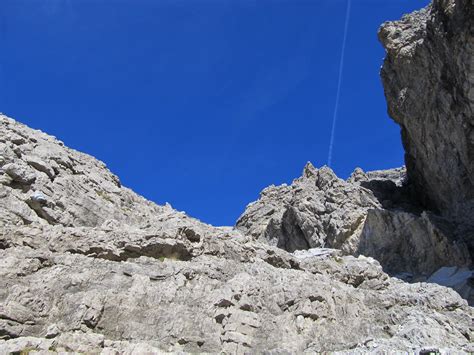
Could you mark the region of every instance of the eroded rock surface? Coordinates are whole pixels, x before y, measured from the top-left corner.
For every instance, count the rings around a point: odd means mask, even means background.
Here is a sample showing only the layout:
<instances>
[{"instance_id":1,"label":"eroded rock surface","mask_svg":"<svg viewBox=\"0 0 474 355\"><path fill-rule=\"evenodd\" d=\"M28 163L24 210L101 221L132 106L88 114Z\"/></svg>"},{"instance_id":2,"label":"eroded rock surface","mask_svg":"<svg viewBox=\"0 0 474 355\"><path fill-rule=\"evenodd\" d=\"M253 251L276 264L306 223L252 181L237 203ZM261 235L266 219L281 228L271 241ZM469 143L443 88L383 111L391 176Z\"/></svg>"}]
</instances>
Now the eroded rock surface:
<instances>
[{"instance_id":1,"label":"eroded rock surface","mask_svg":"<svg viewBox=\"0 0 474 355\"><path fill-rule=\"evenodd\" d=\"M451 289L429 284L409 284L388 277L375 260L360 257L329 255L298 258L281 250L250 241L241 235L204 237L196 244L184 237L172 239L142 232L101 231L85 227L79 231L63 226L40 226L35 232L26 227L7 232L2 238L2 244L8 246L1 251L0 326L5 348L24 342L24 337L46 338L38 343L57 350L96 351L113 346L122 341L145 344L163 351L216 352L223 350L230 353L257 352L280 349L293 352L362 349L418 349L428 345L468 351L472 334L471 323L472 309Z\"/></svg>"},{"instance_id":2,"label":"eroded rock surface","mask_svg":"<svg viewBox=\"0 0 474 355\"><path fill-rule=\"evenodd\" d=\"M310 163L292 184L264 189L259 200L249 205L234 228L209 226L170 207L153 204L121 185L119 179L96 159L65 147L61 141L0 115L0 353L57 352L132 354L169 352L246 353L284 354L306 352L369 353L407 352L474 353L474 312L465 299L472 301L472 253L474 204L472 140L473 81L473 3L469 0L434 0L433 6L381 27L380 37L389 52L382 72L391 115L402 127L408 174L402 169L368 172L357 169L347 181L340 179L328 168L315 169Z\"/></svg>"},{"instance_id":3,"label":"eroded rock surface","mask_svg":"<svg viewBox=\"0 0 474 355\"><path fill-rule=\"evenodd\" d=\"M244 353L322 351L364 351L417 350L435 347L444 351L473 352L472 310L454 290L433 284L410 284L388 276L376 260L362 256L346 256L341 250L322 248L292 253L257 240L252 228L245 232L225 227L218 228L207 225L167 206L157 206L121 186L116 177L92 157L70 150L53 138L2 116L0 122L1 158L0 213L0 352L45 351L100 352L104 354L158 352L168 351ZM352 184L345 190L351 199L358 195L362 210L384 205L375 195ZM306 172L308 181L318 181L336 194L335 186L344 185L326 169L320 172L308 165ZM355 249L351 239L351 227L331 226L343 233L325 246ZM368 180L368 175L358 171L357 181ZM337 197L329 205L337 216ZM346 220L358 222L358 214ZM301 191L305 198L312 195ZM324 246L315 242L311 246Z\"/></svg>"},{"instance_id":4,"label":"eroded rock surface","mask_svg":"<svg viewBox=\"0 0 474 355\"><path fill-rule=\"evenodd\" d=\"M385 23L380 29L379 37L388 52L381 72L390 115L401 127L408 176L426 206L436 210L469 228L469 235L463 234L470 242L471 254L474 241L474 62L474 3L470 0L434 0L431 6L404 17L399 21Z\"/></svg>"},{"instance_id":5,"label":"eroded rock surface","mask_svg":"<svg viewBox=\"0 0 474 355\"><path fill-rule=\"evenodd\" d=\"M347 181L340 179L327 167L316 169L308 162L301 177L295 180L291 185L271 186L262 192L259 200L249 205L236 224L237 228L245 234L259 240L289 251L326 247L338 249L346 254L371 256L378 260L386 271L394 275L408 272L413 280L424 280L441 267L447 266L470 267L472 262L466 244L454 238L451 225L447 220L421 209L413 200L410 187L404 185L405 169L397 169L364 173L361 169L357 169Z\"/></svg>"},{"instance_id":6,"label":"eroded rock surface","mask_svg":"<svg viewBox=\"0 0 474 355\"><path fill-rule=\"evenodd\" d=\"M90 156L65 147L63 143L39 131L32 130L0 114L0 196L3 202L0 206L0 225L21 225L34 223L80 227L99 227L108 223L128 225L143 229L158 220L169 219L170 209L166 206L159 206L149 202L126 188L122 187L118 178L105 168L105 164Z\"/></svg>"},{"instance_id":7,"label":"eroded rock surface","mask_svg":"<svg viewBox=\"0 0 474 355\"><path fill-rule=\"evenodd\" d=\"M324 247L341 249L349 253L354 252L357 247L357 236L361 229L368 209L381 207L381 203L370 192L337 178L331 169L324 167L316 170L309 162L304 169L302 177L294 181L292 185L271 186L262 191L259 200L247 206L246 210L237 222L236 227L245 234L252 235L255 239L267 241L271 244L291 252L298 250L320 247Z\"/></svg>"}]
</instances>

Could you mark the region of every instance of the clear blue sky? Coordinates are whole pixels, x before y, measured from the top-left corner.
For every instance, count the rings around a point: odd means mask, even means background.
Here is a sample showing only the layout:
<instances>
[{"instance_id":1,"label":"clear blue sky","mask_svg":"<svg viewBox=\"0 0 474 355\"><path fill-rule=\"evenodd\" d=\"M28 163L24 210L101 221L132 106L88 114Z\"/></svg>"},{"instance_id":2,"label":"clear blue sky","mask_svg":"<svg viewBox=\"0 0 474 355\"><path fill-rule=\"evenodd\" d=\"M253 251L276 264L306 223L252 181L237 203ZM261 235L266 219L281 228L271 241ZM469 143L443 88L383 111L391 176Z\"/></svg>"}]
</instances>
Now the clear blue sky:
<instances>
[{"instance_id":1,"label":"clear blue sky","mask_svg":"<svg viewBox=\"0 0 474 355\"><path fill-rule=\"evenodd\" d=\"M248 203L256 199L260 190L271 184L287 183L299 176L305 163L311 161L318 166L326 164L335 97L346 0L0 0L0 111L28 125L56 136L69 146L88 153L104 161L126 186L159 203L170 202L174 207L202 220L217 225L232 225ZM384 52L376 37L377 30L382 21L397 19L403 14L425 6L429 0L352 0L352 11L347 43L346 60L333 158L333 168L340 177L347 177L357 165L365 170L397 167L404 163L398 128L388 117L379 74Z\"/></svg>"}]
</instances>

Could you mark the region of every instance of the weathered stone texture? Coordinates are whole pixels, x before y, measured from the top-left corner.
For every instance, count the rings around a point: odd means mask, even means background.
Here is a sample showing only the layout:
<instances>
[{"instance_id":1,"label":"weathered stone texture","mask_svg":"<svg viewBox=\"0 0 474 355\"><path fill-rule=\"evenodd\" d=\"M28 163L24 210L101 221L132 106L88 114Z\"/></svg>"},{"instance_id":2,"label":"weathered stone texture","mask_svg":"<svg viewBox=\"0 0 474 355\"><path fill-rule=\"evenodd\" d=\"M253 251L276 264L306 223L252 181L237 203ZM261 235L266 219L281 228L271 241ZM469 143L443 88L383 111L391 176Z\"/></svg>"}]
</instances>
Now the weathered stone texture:
<instances>
[{"instance_id":1,"label":"weathered stone texture","mask_svg":"<svg viewBox=\"0 0 474 355\"><path fill-rule=\"evenodd\" d=\"M118 354L181 352L281 354L311 352L333 352L342 354L407 352L474 353L474 312L466 300L474 303L472 260L474 240L474 41L473 36L474 6L471 0L434 0L430 7L382 26L379 36L388 51L382 74L391 117L401 125L407 168L368 172L356 169L348 180L339 179L330 168L306 165L302 176L289 185L272 186L262 191L260 198L248 206L234 227L212 227L173 209L170 205L158 206L124 187L100 160L68 148L54 138L0 114L0 353L59 352Z\"/></svg>"},{"instance_id":2,"label":"weathered stone texture","mask_svg":"<svg viewBox=\"0 0 474 355\"><path fill-rule=\"evenodd\" d=\"M217 228L202 223L168 206L157 206L121 186L117 179L103 164L88 156L66 148L57 140L2 116L0 126L2 144L0 205L0 352L49 351L100 352L104 354L157 352L209 352L244 353L322 351L418 350L432 346L449 351L473 351L472 309L454 290L433 284L410 284L388 276L376 260L362 256L345 256L341 250L319 248L292 253L256 240L253 225L245 233L228 227ZM355 250L352 235L368 209L383 205L370 189L361 188L359 184L375 176L386 177L387 173L355 173L350 183L340 180L328 169L316 169L308 165L296 188L286 187L288 199L302 198L295 212L286 222L289 228L301 216L299 210L315 211L341 222L321 225L320 238L308 239L311 247L327 246ZM308 224L302 224L301 233L319 228L317 216L308 214ZM352 215L342 210L341 198L356 210ZM323 244L325 232L340 231ZM388 173L395 180L404 174L401 170ZM287 244L297 235L287 234ZM390 189L396 189L397 183L389 182Z\"/></svg>"},{"instance_id":3,"label":"weathered stone texture","mask_svg":"<svg viewBox=\"0 0 474 355\"><path fill-rule=\"evenodd\" d=\"M415 186L419 197L427 207L436 209L442 213L465 223L472 222L474 214L474 3L470 0L434 0L431 6L404 17L399 21L384 23L379 32L379 37L388 52L381 72L390 115L401 127L408 177Z\"/></svg>"},{"instance_id":4,"label":"weathered stone texture","mask_svg":"<svg viewBox=\"0 0 474 355\"><path fill-rule=\"evenodd\" d=\"M358 168L347 181L340 179L327 166L317 170L308 162L301 177L293 181L292 185L272 186L262 192L259 200L249 205L237 222L236 227L245 234L291 252L311 248L336 248L346 254L371 256L377 259L388 273L395 274L408 273L417 280L424 280L441 267L447 266L470 267L472 263L466 243L455 238L451 224L448 220L422 210L411 196L411 187L403 185L405 174L405 169L397 169L365 173Z\"/></svg>"}]
</instances>

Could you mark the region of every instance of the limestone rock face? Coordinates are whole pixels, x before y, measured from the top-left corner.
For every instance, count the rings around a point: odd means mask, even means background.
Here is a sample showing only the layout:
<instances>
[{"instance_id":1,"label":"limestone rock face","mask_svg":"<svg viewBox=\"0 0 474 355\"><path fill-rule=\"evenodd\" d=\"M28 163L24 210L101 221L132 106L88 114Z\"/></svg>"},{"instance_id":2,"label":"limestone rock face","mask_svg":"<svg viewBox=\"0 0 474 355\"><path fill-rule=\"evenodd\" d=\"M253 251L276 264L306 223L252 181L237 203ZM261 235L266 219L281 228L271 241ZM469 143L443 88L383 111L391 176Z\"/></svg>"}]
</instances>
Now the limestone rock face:
<instances>
[{"instance_id":1,"label":"limestone rock face","mask_svg":"<svg viewBox=\"0 0 474 355\"><path fill-rule=\"evenodd\" d=\"M347 256L342 250L317 248L292 253L262 242L266 237L256 238L268 221L254 211L245 228L211 227L167 206L157 206L120 185L119 180L94 158L70 149L51 137L2 116L0 120L1 159L0 212L0 353L38 350L112 354L136 354L166 352L284 353L334 351L349 353L356 351L417 351L435 348L443 352L474 352L472 320L474 313L465 300L450 288L424 283L410 284L388 276L376 260L363 256ZM316 234L302 222L301 231L286 230L274 223L275 236L300 236L304 246L339 248L350 251L356 250L355 235L368 210L385 205L383 185L395 190L403 171L366 174L358 170L350 183L337 179L328 168L318 170L308 165L296 188L281 188L288 200L301 196L301 203L292 215L280 209L276 202L269 199L290 227L307 210L331 216L338 224L327 217ZM387 181L370 185L373 191L360 185L376 177ZM343 198L355 211L340 211ZM307 214L312 223L319 223L315 215ZM399 203L403 204L404 196L400 193Z\"/></svg>"},{"instance_id":2,"label":"limestone rock face","mask_svg":"<svg viewBox=\"0 0 474 355\"><path fill-rule=\"evenodd\" d=\"M249 205L236 224L237 229L256 239L289 251L326 247L339 249L345 254L370 256L378 260L387 272L394 274L408 273L417 280L424 280L441 267L447 266L470 267L471 259L466 244L454 238L451 226L446 220L428 212L423 212L410 196L410 188L404 185L405 169L397 169L365 173L358 168L347 181L340 179L327 166L317 170L308 162L301 177L297 179L289 186L269 187L262 192L259 200Z\"/></svg>"},{"instance_id":3,"label":"limestone rock face","mask_svg":"<svg viewBox=\"0 0 474 355\"><path fill-rule=\"evenodd\" d=\"M474 3L470 0L435 0L427 8L404 17L399 21L384 23L379 32L379 37L386 49L387 55L381 72L390 115L401 127L408 177L415 186L418 196L427 207L434 209L466 225L471 224L471 244L473 239L474 200Z\"/></svg>"},{"instance_id":4,"label":"limestone rock face","mask_svg":"<svg viewBox=\"0 0 474 355\"><path fill-rule=\"evenodd\" d=\"M472 309L453 290L429 284L409 284L388 277L375 260L360 257L328 255L300 258L274 248L251 242L242 236L211 236L194 243L184 236L171 239L164 235L139 232L102 231L86 227L38 226L34 231L28 226L7 231L1 238L5 249L1 250L0 333L6 341L0 344L0 349L12 349L28 340L40 347L88 352L120 347L130 348L130 343L144 344L162 351L217 352L223 350L230 353L259 352L266 350L299 352L304 351L394 349L410 350L431 346L470 351Z\"/></svg>"},{"instance_id":5,"label":"limestone rock face","mask_svg":"<svg viewBox=\"0 0 474 355\"><path fill-rule=\"evenodd\" d=\"M110 221L141 227L147 226L162 213L166 213L166 208L150 203L121 185L118 178L105 168L105 164L87 155L65 147L63 143L39 131L32 130L0 114L0 195L5 202L0 206L0 226L8 224L20 225L35 223L56 225L97 227Z\"/></svg>"},{"instance_id":6,"label":"limestone rock face","mask_svg":"<svg viewBox=\"0 0 474 355\"><path fill-rule=\"evenodd\" d=\"M102 162L69 148L54 138L0 114L0 353L61 352L116 354L137 354L169 352L251 354L280 354L310 352L337 352L342 354L407 352L474 353L474 312L466 300L473 303L472 266L474 224L473 131L474 74L473 5L471 0L434 0L430 7L383 26L379 35L388 53L382 73L391 116L401 125L408 169L367 172L357 169L348 180L339 179L328 167L317 169L308 163L301 176L290 185L272 186L262 192L259 200L249 205L234 227L212 227L173 209L170 205L158 206L124 187Z\"/></svg>"},{"instance_id":7,"label":"limestone rock face","mask_svg":"<svg viewBox=\"0 0 474 355\"><path fill-rule=\"evenodd\" d=\"M244 213L237 222L236 227L244 233L252 236L258 240L267 240L273 245L291 252L298 250L320 247L324 247L341 249L349 253L354 252L357 246L356 238L361 229L368 209L381 207L381 203L368 191L359 188L338 178L331 169L324 167L318 170L308 163L304 169L302 177L294 181L292 185L272 186L262 191L259 200L249 205Z\"/></svg>"}]
</instances>

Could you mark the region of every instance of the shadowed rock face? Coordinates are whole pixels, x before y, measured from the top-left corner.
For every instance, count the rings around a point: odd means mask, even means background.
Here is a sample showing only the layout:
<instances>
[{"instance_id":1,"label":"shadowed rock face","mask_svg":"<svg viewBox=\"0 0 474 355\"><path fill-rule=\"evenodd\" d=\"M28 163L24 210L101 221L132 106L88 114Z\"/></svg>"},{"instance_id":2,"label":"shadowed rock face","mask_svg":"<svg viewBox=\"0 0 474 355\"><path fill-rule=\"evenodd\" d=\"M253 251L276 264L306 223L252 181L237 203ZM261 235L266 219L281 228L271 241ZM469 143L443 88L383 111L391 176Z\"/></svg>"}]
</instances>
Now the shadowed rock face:
<instances>
[{"instance_id":1,"label":"shadowed rock face","mask_svg":"<svg viewBox=\"0 0 474 355\"><path fill-rule=\"evenodd\" d=\"M379 38L388 52L381 72L390 115L401 127L408 177L414 185L420 200L428 207L465 224L472 223L474 212L474 3L470 0L434 0L430 7L406 16L402 20L383 24L379 32Z\"/></svg>"}]
</instances>

